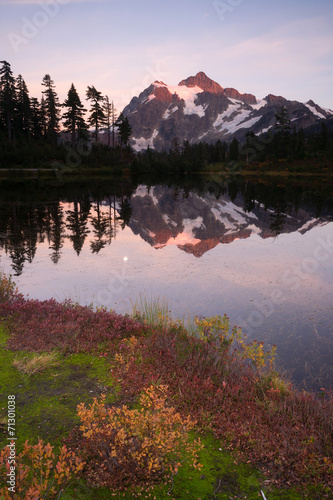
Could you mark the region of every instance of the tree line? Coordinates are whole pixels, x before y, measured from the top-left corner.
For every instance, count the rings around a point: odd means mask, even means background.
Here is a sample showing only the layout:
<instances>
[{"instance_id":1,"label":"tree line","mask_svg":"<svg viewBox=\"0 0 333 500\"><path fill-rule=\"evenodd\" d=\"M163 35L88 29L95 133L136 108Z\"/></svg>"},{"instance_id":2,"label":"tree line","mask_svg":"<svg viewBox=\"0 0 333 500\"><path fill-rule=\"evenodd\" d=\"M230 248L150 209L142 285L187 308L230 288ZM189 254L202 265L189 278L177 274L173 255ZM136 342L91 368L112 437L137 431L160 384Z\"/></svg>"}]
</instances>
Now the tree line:
<instances>
[{"instance_id":1,"label":"tree line","mask_svg":"<svg viewBox=\"0 0 333 500\"><path fill-rule=\"evenodd\" d=\"M28 88L24 79L20 73L15 79L10 64L6 61L1 61L0 76L0 138L2 149L7 151L23 149L28 143L34 147L37 143L45 145L49 152L63 142L69 142L74 149L80 144L90 141L96 145L100 142L99 135L102 129L106 130L107 138L105 146L112 148L118 147L122 148L127 146L131 133L131 128L127 118L122 114L118 115L113 102L93 86L88 86L86 92L86 99L90 105L90 109L86 117L87 111L73 83L71 85L64 102L60 103L54 82L49 74L46 74L42 80L42 96L40 100L35 97L30 97ZM89 133L89 127L94 131Z\"/></svg>"},{"instance_id":2,"label":"tree line","mask_svg":"<svg viewBox=\"0 0 333 500\"><path fill-rule=\"evenodd\" d=\"M256 170L261 165L274 163L276 165L281 161L296 165L305 160L312 160L316 162L323 160L333 160L333 120L328 121L323 120L312 129L296 129L292 127L287 108L283 107L275 113L275 122L269 131L257 136L251 131L247 132L243 141L236 138L229 142L219 140L214 143L202 142L191 144L186 140L182 142L177 138L173 139L170 150L159 152L150 148L137 154L132 167L139 172L153 172L158 168L167 171L190 172L201 171L213 164L222 164L230 170L236 171L242 169Z\"/></svg>"}]
</instances>

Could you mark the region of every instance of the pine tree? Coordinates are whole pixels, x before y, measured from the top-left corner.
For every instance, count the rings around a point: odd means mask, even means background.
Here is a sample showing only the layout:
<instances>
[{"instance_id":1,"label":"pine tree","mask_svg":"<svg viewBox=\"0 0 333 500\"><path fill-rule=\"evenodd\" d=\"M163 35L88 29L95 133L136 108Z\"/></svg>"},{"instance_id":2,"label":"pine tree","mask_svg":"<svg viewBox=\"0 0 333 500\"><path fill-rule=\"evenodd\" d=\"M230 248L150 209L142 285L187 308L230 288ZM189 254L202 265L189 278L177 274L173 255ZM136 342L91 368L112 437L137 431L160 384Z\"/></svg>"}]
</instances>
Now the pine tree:
<instances>
[{"instance_id":1,"label":"pine tree","mask_svg":"<svg viewBox=\"0 0 333 500\"><path fill-rule=\"evenodd\" d=\"M94 126L95 130L94 134L96 143L98 142L98 133L100 128L105 122L105 116L102 105L103 97L101 92L97 91L94 86L88 87L86 92L87 100L92 101L91 109L90 111L91 113L88 119L89 125Z\"/></svg>"},{"instance_id":2,"label":"pine tree","mask_svg":"<svg viewBox=\"0 0 333 500\"><path fill-rule=\"evenodd\" d=\"M108 132L108 147L110 147L111 139L111 131L112 133L112 146L114 149L115 143L115 126L117 118L117 114L114 105L113 101L111 102L109 101L109 97L105 95L104 100L103 109L105 116L105 124L107 128Z\"/></svg>"},{"instance_id":3,"label":"pine tree","mask_svg":"<svg viewBox=\"0 0 333 500\"><path fill-rule=\"evenodd\" d=\"M6 129L7 133L8 141L11 142L13 134L13 122L15 110L16 95L15 88L15 79L14 79L10 64L6 61L0 61L3 66L0 70L0 119L2 127Z\"/></svg>"},{"instance_id":4,"label":"pine tree","mask_svg":"<svg viewBox=\"0 0 333 500\"><path fill-rule=\"evenodd\" d=\"M327 127L324 121L321 124L321 130L319 135L320 149L324 150L327 148L328 142L328 134Z\"/></svg>"},{"instance_id":5,"label":"pine tree","mask_svg":"<svg viewBox=\"0 0 333 500\"><path fill-rule=\"evenodd\" d=\"M304 159L305 153L305 136L303 128L301 128L297 133L296 152L296 157L299 159Z\"/></svg>"},{"instance_id":6,"label":"pine tree","mask_svg":"<svg viewBox=\"0 0 333 500\"><path fill-rule=\"evenodd\" d=\"M44 95L44 102L46 114L46 137L51 143L56 144L57 140L57 136L60 130L59 124L60 122L60 108L59 99L55 90L54 82L48 74L43 78L42 84L46 89L42 92Z\"/></svg>"},{"instance_id":7,"label":"pine tree","mask_svg":"<svg viewBox=\"0 0 333 500\"><path fill-rule=\"evenodd\" d=\"M290 143L291 123L288 111L285 106L281 108L281 111L275 114L276 122L274 128L276 131L276 135L275 139L276 145L276 153L278 157L282 158L286 158L288 155L290 147Z\"/></svg>"},{"instance_id":8,"label":"pine tree","mask_svg":"<svg viewBox=\"0 0 333 500\"><path fill-rule=\"evenodd\" d=\"M113 100L111 103L111 116L112 134L112 144L113 150L115 147L115 128L116 122L118 118L117 111L114 105Z\"/></svg>"},{"instance_id":9,"label":"pine tree","mask_svg":"<svg viewBox=\"0 0 333 500\"><path fill-rule=\"evenodd\" d=\"M179 157L182 151L181 149L181 145L179 137L174 137L171 142L171 147L170 151L174 157Z\"/></svg>"},{"instance_id":10,"label":"pine tree","mask_svg":"<svg viewBox=\"0 0 333 500\"><path fill-rule=\"evenodd\" d=\"M16 93L17 97L16 104L16 121L19 131L24 133L26 135L30 133L31 117L31 106L28 89L22 75L18 75L16 82Z\"/></svg>"},{"instance_id":11,"label":"pine tree","mask_svg":"<svg viewBox=\"0 0 333 500\"><path fill-rule=\"evenodd\" d=\"M120 138L121 144L121 148L123 145L127 146L130 137L132 132L132 128L129 123L128 118L126 117L121 113L118 119L115 124L118 129L118 133Z\"/></svg>"},{"instance_id":12,"label":"pine tree","mask_svg":"<svg viewBox=\"0 0 333 500\"><path fill-rule=\"evenodd\" d=\"M105 123L107 127L108 141L108 147L110 147L111 131L111 124L112 126L111 117L111 112L112 114L111 108L111 104L108 96L105 96L104 98L103 109L105 116Z\"/></svg>"},{"instance_id":13,"label":"pine tree","mask_svg":"<svg viewBox=\"0 0 333 500\"><path fill-rule=\"evenodd\" d=\"M229 147L229 160L236 161L238 160L239 156L239 142L235 137L230 144Z\"/></svg>"},{"instance_id":14,"label":"pine tree","mask_svg":"<svg viewBox=\"0 0 333 500\"><path fill-rule=\"evenodd\" d=\"M43 95L41 99L40 112L40 118L42 130L42 134L45 139L47 136L47 105L44 97Z\"/></svg>"},{"instance_id":15,"label":"pine tree","mask_svg":"<svg viewBox=\"0 0 333 500\"><path fill-rule=\"evenodd\" d=\"M291 122L289 116L288 109L284 106L283 105L280 112L275 113L276 122L274 126L274 127L277 131L283 133L281 134L285 136L289 134L291 130Z\"/></svg>"},{"instance_id":16,"label":"pine tree","mask_svg":"<svg viewBox=\"0 0 333 500\"><path fill-rule=\"evenodd\" d=\"M36 139L40 139L42 137L43 133L43 126L41 106L37 98L31 98L30 101L30 127L29 127L33 137Z\"/></svg>"},{"instance_id":17,"label":"pine tree","mask_svg":"<svg viewBox=\"0 0 333 500\"><path fill-rule=\"evenodd\" d=\"M71 143L73 148L75 148L77 140L82 140L87 139L87 132L88 128L85 122L83 113L87 111L82 104L78 94L73 83L72 84L68 92L67 99L64 101L63 106L69 109L65 114L64 112L63 118L65 118L64 124L65 130L71 133Z\"/></svg>"}]
</instances>

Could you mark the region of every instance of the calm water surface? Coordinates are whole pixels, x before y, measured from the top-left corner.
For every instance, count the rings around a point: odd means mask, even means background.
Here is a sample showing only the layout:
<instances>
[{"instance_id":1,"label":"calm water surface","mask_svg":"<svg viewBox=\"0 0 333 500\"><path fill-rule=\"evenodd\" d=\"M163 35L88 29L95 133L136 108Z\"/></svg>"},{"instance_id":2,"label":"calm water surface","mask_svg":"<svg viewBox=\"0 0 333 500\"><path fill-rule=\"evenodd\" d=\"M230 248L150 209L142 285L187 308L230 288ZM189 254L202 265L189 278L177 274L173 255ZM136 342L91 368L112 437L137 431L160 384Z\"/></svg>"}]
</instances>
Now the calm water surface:
<instances>
[{"instance_id":1,"label":"calm water surface","mask_svg":"<svg viewBox=\"0 0 333 500\"><path fill-rule=\"evenodd\" d=\"M186 185L164 183L147 186L147 182L128 182L120 186L109 183L97 183L77 189L31 186L19 189L1 185L2 195L0 205L0 270L15 275L14 280L23 294L39 299L55 298L62 300L69 297L85 305L106 306L122 313L130 311L132 302L140 295L165 298L174 316L209 316L226 313L250 338L277 345L280 367L289 373L293 381L301 386L316 389L333 385L333 312L332 292L333 270L333 213L330 183L274 180L266 183L246 179L221 181L200 179Z\"/></svg>"}]
</instances>

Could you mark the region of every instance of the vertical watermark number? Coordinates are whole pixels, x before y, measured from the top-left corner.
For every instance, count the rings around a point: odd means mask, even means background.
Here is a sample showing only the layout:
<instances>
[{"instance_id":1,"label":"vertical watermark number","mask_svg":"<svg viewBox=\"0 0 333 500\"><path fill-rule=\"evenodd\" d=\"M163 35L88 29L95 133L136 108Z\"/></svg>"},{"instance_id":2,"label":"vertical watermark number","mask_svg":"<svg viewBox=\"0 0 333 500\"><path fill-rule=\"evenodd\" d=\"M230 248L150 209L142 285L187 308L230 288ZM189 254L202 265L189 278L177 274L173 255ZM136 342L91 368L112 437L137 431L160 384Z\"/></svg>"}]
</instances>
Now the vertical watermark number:
<instances>
[{"instance_id":1,"label":"vertical watermark number","mask_svg":"<svg viewBox=\"0 0 333 500\"><path fill-rule=\"evenodd\" d=\"M16 481L16 431L16 400L15 395L8 395L8 437L7 439L11 442L6 446L9 448L9 452L7 462L7 478L8 490L13 493L15 493Z\"/></svg>"}]
</instances>

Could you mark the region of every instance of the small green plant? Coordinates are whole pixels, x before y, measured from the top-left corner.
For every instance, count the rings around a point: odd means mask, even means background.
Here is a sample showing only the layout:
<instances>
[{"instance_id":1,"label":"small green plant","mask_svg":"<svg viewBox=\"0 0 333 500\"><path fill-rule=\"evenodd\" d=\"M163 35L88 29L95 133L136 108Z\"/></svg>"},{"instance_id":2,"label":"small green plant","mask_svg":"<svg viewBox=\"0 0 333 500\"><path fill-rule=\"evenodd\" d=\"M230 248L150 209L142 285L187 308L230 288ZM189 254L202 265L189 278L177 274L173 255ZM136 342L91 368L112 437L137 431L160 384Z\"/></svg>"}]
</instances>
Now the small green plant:
<instances>
[{"instance_id":1,"label":"small green plant","mask_svg":"<svg viewBox=\"0 0 333 500\"><path fill-rule=\"evenodd\" d=\"M134 319L137 319L147 324L158 327L167 327L172 321L170 314L169 307L166 301L162 299L158 298L152 298L149 302L141 293L139 297L132 305L132 315Z\"/></svg>"},{"instance_id":2,"label":"small green plant","mask_svg":"<svg viewBox=\"0 0 333 500\"><path fill-rule=\"evenodd\" d=\"M0 452L0 496L1 500L36 500L60 498L65 489L77 477L81 474L85 463L64 445L61 449L58 458L53 451L53 447L49 444L45 445L41 439L37 445L30 445L28 441L25 442L23 450L16 458L16 468L12 488L10 491L8 486L2 486L6 482L6 478L10 477L12 456L10 448L7 446Z\"/></svg>"},{"instance_id":3,"label":"small green plant","mask_svg":"<svg viewBox=\"0 0 333 500\"><path fill-rule=\"evenodd\" d=\"M202 447L200 440L190 441L188 431L193 428L195 424L189 417L184 418L171 407L166 405L166 398L167 386L151 387L144 390L140 397L138 409L130 409L125 405L119 408L106 408L105 403L105 395L101 395L99 402L96 397L88 409L83 403L78 406L78 415L81 421L80 429L84 436L83 446L89 459L90 475L88 471L91 483L95 486L106 486L114 488L126 489L126 485L148 485L161 480L166 476L177 472L183 461L186 458L195 469L201 467L197 460L197 453Z\"/></svg>"},{"instance_id":4,"label":"small green plant","mask_svg":"<svg viewBox=\"0 0 333 500\"><path fill-rule=\"evenodd\" d=\"M243 343L243 359L249 359L258 370L263 369L261 368L268 367L271 371L273 368L274 362L276 355L276 347L274 344L269 351L264 351L264 342L257 342L257 340L252 340L254 341L246 345Z\"/></svg>"},{"instance_id":5,"label":"small green plant","mask_svg":"<svg viewBox=\"0 0 333 500\"><path fill-rule=\"evenodd\" d=\"M222 318L220 315L212 317L199 319L197 316L195 319L198 337L205 342L224 352L228 350L233 346L235 355L245 360L249 360L256 369L260 370L267 367L272 370L276 353L276 346L273 346L269 351L264 351L264 343L255 340L247 345L245 341L246 335L242 333L241 329L235 326L230 331L230 324L229 319L225 314Z\"/></svg>"},{"instance_id":6,"label":"small green plant","mask_svg":"<svg viewBox=\"0 0 333 500\"><path fill-rule=\"evenodd\" d=\"M220 315L212 317L200 319L196 316L195 321L199 338L210 344L217 344L220 348L224 349L229 347L235 340L242 341L241 330L235 327L230 331L230 326L229 319L225 314L222 318Z\"/></svg>"},{"instance_id":7,"label":"small green plant","mask_svg":"<svg viewBox=\"0 0 333 500\"><path fill-rule=\"evenodd\" d=\"M12 276L10 275L8 276L1 272L0 273L0 303L4 303L13 298L18 292L17 288L15 284L12 280Z\"/></svg>"},{"instance_id":8,"label":"small green plant","mask_svg":"<svg viewBox=\"0 0 333 500\"><path fill-rule=\"evenodd\" d=\"M59 364L58 354L54 352L49 353L33 354L32 356L24 357L16 357L13 361L13 366L25 374L29 376L44 371L49 368L60 365Z\"/></svg>"}]
</instances>

